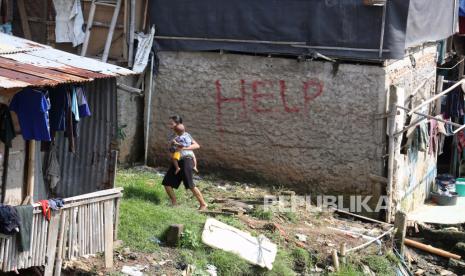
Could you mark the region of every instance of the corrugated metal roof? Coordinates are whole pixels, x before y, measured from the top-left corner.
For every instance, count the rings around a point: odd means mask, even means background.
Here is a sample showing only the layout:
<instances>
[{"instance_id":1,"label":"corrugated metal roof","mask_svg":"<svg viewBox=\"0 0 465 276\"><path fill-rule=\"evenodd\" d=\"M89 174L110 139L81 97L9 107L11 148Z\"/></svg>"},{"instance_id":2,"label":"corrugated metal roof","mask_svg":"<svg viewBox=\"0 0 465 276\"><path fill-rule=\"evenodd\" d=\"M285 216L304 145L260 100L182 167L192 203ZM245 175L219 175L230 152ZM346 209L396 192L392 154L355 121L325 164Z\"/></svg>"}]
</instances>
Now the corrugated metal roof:
<instances>
[{"instance_id":1,"label":"corrugated metal roof","mask_svg":"<svg viewBox=\"0 0 465 276\"><path fill-rule=\"evenodd\" d=\"M28 40L5 34L0 33L0 88L20 88L30 86L53 86L65 83L88 82L95 79L121 76L135 74L135 72L125 68L110 64L101 62L93 59L79 56L55 49L49 46L36 43Z\"/></svg>"}]
</instances>

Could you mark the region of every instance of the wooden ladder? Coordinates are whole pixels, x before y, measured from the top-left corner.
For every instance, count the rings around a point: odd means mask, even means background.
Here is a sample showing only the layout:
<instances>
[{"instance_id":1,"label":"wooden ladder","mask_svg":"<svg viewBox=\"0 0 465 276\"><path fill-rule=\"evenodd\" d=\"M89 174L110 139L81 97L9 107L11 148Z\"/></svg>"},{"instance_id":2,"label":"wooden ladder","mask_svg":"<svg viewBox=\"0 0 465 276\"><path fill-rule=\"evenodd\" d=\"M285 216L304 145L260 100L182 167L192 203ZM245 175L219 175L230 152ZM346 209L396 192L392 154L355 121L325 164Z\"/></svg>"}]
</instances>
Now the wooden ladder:
<instances>
[{"instance_id":1,"label":"wooden ladder","mask_svg":"<svg viewBox=\"0 0 465 276\"><path fill-rule=\"evenodd\" d=\"M85 56L87 52L88 46L90 39L91 31L97 5L114 7L114 10L109 29L101 61L103 62L107 62L110 49L113 37L113 35L116 25L118 16L120 11L121 5L122 0L117 0L113 1L109 0L92 0L86 27L85 38L82 48L81 52L81 56Z\"/></svg>"}]
</instances>

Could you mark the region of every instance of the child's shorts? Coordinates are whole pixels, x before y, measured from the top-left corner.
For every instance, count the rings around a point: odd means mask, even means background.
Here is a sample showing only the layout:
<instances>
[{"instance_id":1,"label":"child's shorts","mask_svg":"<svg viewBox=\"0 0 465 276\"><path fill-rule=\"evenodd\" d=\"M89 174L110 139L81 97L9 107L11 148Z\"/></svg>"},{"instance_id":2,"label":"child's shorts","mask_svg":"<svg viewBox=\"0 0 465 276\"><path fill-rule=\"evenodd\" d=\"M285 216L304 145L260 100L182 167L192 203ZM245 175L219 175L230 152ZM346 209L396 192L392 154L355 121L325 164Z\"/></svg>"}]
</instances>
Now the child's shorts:
<instances>
[{"instance_id":1,"label":"child's shorts","mask_svg":"<svg viewBox=\"0 0 465 276\"><path fill-rule=\"evenodd\" d=\"M174 152L172 155L172 159L179 161L181 158L181 154L178 150L178 152Z\"/></svg>"}]
</instances>

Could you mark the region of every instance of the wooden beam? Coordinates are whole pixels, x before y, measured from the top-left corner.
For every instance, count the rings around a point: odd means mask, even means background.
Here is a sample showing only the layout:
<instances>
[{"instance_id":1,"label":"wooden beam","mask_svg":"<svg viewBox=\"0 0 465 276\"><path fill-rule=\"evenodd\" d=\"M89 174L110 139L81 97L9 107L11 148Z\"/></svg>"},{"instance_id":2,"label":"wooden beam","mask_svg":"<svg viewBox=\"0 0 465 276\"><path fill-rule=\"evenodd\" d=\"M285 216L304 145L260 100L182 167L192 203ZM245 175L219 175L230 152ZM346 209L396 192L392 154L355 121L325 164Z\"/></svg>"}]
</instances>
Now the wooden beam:
<instances>
[{"instance_id":1,"label":"wooden beam","mask_svg":"<svg viewBox=\"0 0 465 276\"><path fill-rule=\"evenodd\" d=\"M104 204L104 230L105 234L104 238L105 242L105 250L104 254L105 258L105 267L108 268L112 268L113 266L113 244L114 240L113 235L113 226L114 210L114 206L113 201L106 201Z\"/></svg>"},{"instance_id":2,"label":"wooden beam","mask_svg":"<svg viewBox=\"0 0 465 276\"><path fill-rule=\"evenodd\" d=\"M428 252L442 257L456 259L456 260L461 259L461 256L451 253L447 251L430 246L413 240L407 239L405 239L405 245L409 246Z\"/></svg>"},{"instance_id":3,"label":"wooden beam","mask_svg":"<svg viewBox=\"0 0 465 276\"><path fill-rule=\"evenodd\" d=\"M61 213L63 212L57 213L57 212L52 215L49 225L48 223L49 230L48 228L47 246L46 250L47 254L47 262L45 268L44 276L52 276L55 262L55 258L57 246L58 232L58 231L60 227L60 221Z\"/></svg>"},{"instance_id":4,"label":"wooden beam","mask_svg":"<svg viewBox=\"0 0 465 276\"><path fill-rule=\"evenodd\" d=\"M136 1L134 0L130 0L130 13L129 32L129 44L128 63L128 67L132 67L133 66L134 54L134 49L135 29L135 20L136 12L135 14L136 5Z\"/></svg>"},{"instance_id":5,"label":"wooden beam","mask_svg":"<svg viewBox=\"0 0 465 276\"><path fill-rule=\"evenodd\" d=\"M36 142L33 140L27 141L28 145L28 151L27 172L27 180L26 197L29 197L29 202L27 203L32 203L33 201L34 186L35 178L34 173L35 175L35 159L36 149L35 151Z\"/></svg>"},{"instance_id":6,"label":"wooden beam","mask_svg":"<svg viewBox=\"0 0 465 276\"><path fill-rule=\"evenodd\" d=\"M396 213L395 218L395 224L396 232L394 238L395 236L395 242L397 249L402 257L403 255L404 257L404 244L406 233L407 221L407 217L406 213L400 211Z\"/></svg>"},{"instance_id":7,"label":"wooden beam","mask_svg":"<svg viewBox=\"0 0 465 276\"><path fill-rule=\"evenodd\" d=\"M66 236L65 235L66 219L67 219L66 215L68 211L61 210L60 213L61 213L60 220L60 230L58 238L58 243L59 241L58 247L58 251L56 257L55 271L54 276L60 276L61 274L63 258L63 249L66 245L65 246L64 240Z\"/></svg>"},{"instance_id":8,"label":"wooden beam","mask_svg":"<svg viewBox=\"0 0 465 276\"><path fill-rule=\"evenodd\" d=\"M24 2L24 0L17 0L18 9L22 26L23 33L25 38L27 39L31 39L31 33L26 10Z\"/></svg>"},{"instance_id":9,"label":"wooden beam","mask_svg":"<svg viewBox=\"0 0 465 276\"><path fill-rule=\"evenodd\" d=\"M107 62L112 41L113 35L117 21L121 5L121 0L116 0L116 3L110 26L109 32L107 37L103 54L101 59L103 62Z\"/></svg>"}]
</instances>

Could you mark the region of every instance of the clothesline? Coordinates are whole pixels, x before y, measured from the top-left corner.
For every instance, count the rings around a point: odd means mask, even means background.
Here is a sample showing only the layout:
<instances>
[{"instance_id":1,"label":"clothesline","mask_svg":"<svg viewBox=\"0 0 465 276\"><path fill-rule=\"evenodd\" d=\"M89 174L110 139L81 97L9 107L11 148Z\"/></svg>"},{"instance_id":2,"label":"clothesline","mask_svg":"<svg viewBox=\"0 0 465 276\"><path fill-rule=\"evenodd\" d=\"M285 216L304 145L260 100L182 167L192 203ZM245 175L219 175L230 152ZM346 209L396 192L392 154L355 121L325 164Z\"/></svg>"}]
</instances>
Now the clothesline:
<instances>
[{"instance_id":1,"label":"clothesline","mask_svg":"<svg viewBox=\"0 0 465 276\"><path fill-rule=\"evenodd\" d=\"M461 80L457 81L457 83L456 83L450 87L438 94L437 94L431 98L430 98L419 105L415 107L408 112L408 115L411 115L416 111L420 109L424 106L436 100L450 92L454 90L456 87L465 82L465 79L462 78Z\"/></svg>"},{"instance_id":2,"label":"clothesline","mask_svg":"<svg viewBox=\"0 0 465 276\"><path fill-rule=\"evenodd\" d=\"M447 124L457 127L457 128L453 133L455 134L464 129L465 125L461 125L450 121L444 120L440 118L426 114L419 112L410 110L410 109L397 105L396 108L401 109L410 113L411 112L414 114L424 117L424 118L418 120L406 127L400 131L394 133L394 136L397 136L403 133L409 129L416 126L417 124L427 118L430 119L434 120Z\"/></svg>"}]
</instances>

